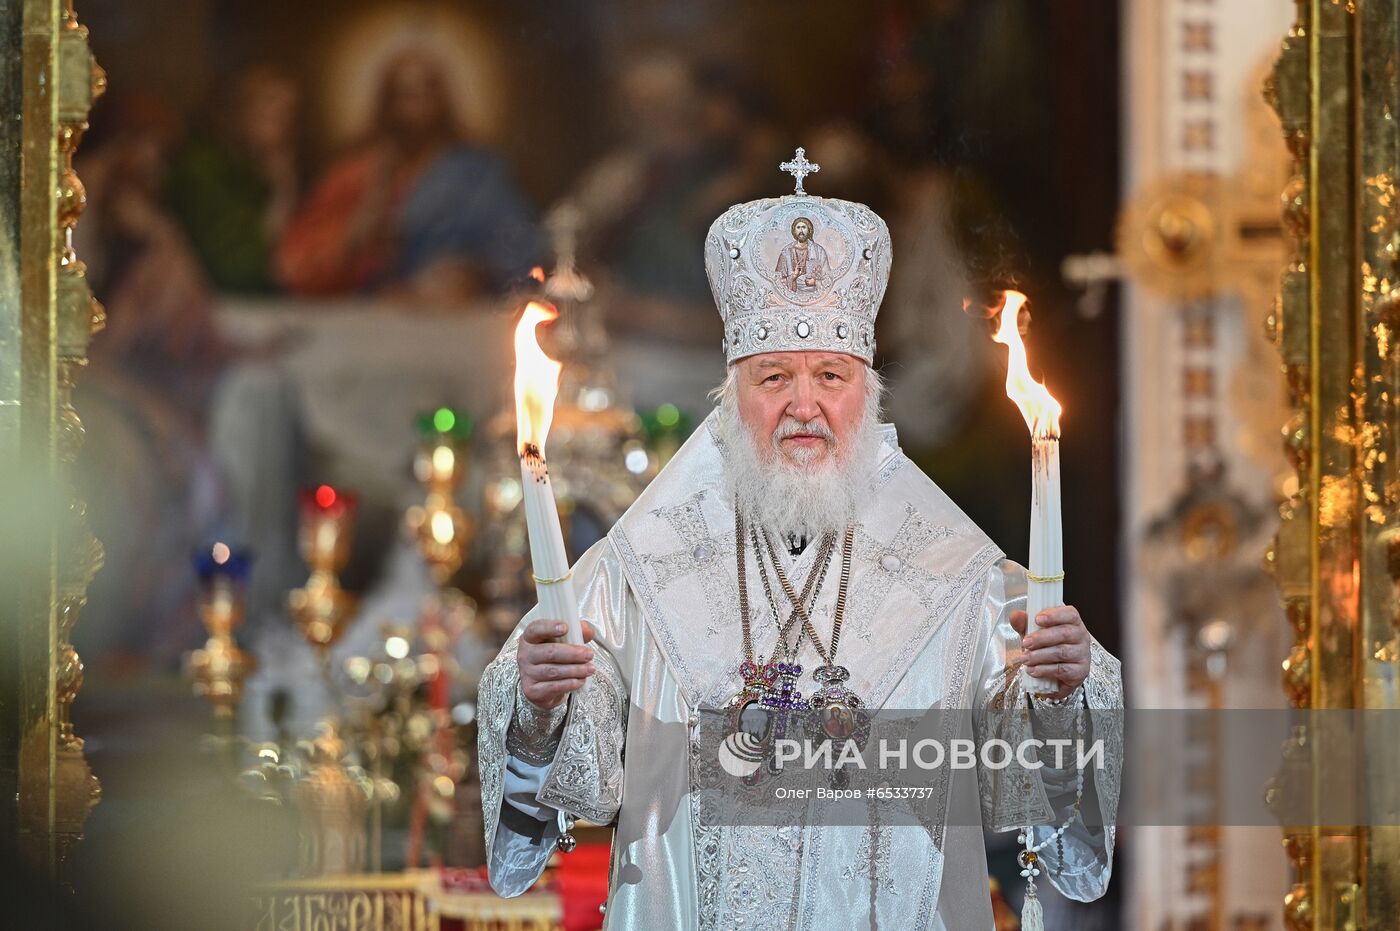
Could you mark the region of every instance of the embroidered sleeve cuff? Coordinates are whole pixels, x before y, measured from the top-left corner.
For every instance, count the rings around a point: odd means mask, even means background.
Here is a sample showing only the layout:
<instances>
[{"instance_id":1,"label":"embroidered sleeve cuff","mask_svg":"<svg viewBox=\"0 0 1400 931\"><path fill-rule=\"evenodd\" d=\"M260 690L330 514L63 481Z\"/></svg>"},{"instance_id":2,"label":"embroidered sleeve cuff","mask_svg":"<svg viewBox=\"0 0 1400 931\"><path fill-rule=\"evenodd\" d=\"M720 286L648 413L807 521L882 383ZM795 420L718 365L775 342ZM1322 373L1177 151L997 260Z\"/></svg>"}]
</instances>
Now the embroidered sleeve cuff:
<instances>
[{"instance_id":1,"label":"embroidered sleeve cuff","mask_svg":"<svg viewBox=\"0 0 1400 931\"><path fill-rule=\"evenodd\" d=\"M1077 706L1083 698L1083 685L1081 684L1067 695L1057 699L1046 698L1034 694L1030 696L1033 703L1039 707L1054 707Z\"/></svg>"},{"instance_id":2,"label":"embroidered sleeve cuff","mask_svg":"<svg viewBox=\"0 0 1400 931\"><path fill-rule=\"evenodd\" d=\"M1084 704L1085 697L1084 688L1080 684L1070 694L1059 699L1049 699L1031 695L1030 700L1038 735L1057 737L1065 737L1070 735L1074 728L1076 716Z\"/></svg>"},{"instance_id":3,"label":"embroidered sleeve cuff","mask_svg":"<svg viewBox=\"0 0 1400 931\"><path fill-rule=\"evenodd\" d=\"M563 702L551 709L542 709L526 698L517 683L514 715L506 735L506 749L510 755L533 765L547 765L553 761L567 713L568 701Z\"/></svg>"}]
</instances>

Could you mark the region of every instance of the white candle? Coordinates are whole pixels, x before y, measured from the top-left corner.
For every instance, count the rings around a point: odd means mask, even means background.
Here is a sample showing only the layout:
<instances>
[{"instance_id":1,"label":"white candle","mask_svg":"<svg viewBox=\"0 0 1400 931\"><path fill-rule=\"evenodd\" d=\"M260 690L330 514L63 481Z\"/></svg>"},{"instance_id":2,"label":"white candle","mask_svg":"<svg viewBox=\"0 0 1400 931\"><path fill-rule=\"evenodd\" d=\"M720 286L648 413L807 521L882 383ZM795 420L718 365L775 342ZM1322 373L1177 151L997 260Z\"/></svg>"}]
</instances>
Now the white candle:
<instances>
[{"instance_id":1,"label":"white candle","mask_svg":"<svg viewBox=\"0 0 1400 931\"><path fill-rule=\"evenodd\" d=\"M1064 577L1059 460L1060 406L1043 384L1030 377L1025 346L1020 337L1019 314L1026 301L1025 295L1015 291L1005 293L1000 324L994 340L1008 347L1006 393L1021 410L1032 436L1032 495L1027 604L1027 635L1037 629L1036 617L1042 610L1062 605ZM1056 680L1031 677L1023 667L1020 673L1022 688L1030 694L1049 694L1059 690Z\"/></svg>"},{"instance_id":2,"label":"white candle","mask_svg":"<svg viewBox=\"0 0 1400 931\"><path fill-rule=\"evenodd\" d=\"M532 301L526 308L515 333L516 370L514 383L517 415L517 440L521 463L522 503L525 510L533 573L541 613L544 618L565 621L568 626L566 642L584 644L573 582L544 450L545 441L551 421L562 365L544 354L536 338L535 329L538 324L556 319L558 312L548 305Z\"/></svg>"},{"instance_id":3,"label":"white candle","mask_svg":"<svg viewBox=\"0 0 1400 931\"><path fill-rule=\"evenodd\" d=\"M1038 628L1036 617L1045 609L1063 605L1063 561L1058 436L1035 436L1032 440L1032 496L1027 611L1027 634ZM1059 690L1056 680L1031 677L1023 667L1021 673L1023 689L1032 694L1048 694Z\"/></svg>"},{"instance_id":4,"label":"white candle","mask_svg":"<svg viewBox=\"0 0 1400 931\"><path fill-rule=\"evenodd\" d=\"M521 454L522 500L525 510L533 573L535 579L538 603L543 617L556 620L563 620L568 624L567 643L582 644L583 640L574 586L547 464L536 448L531 447Z\"/></svg>"}]
</instances>

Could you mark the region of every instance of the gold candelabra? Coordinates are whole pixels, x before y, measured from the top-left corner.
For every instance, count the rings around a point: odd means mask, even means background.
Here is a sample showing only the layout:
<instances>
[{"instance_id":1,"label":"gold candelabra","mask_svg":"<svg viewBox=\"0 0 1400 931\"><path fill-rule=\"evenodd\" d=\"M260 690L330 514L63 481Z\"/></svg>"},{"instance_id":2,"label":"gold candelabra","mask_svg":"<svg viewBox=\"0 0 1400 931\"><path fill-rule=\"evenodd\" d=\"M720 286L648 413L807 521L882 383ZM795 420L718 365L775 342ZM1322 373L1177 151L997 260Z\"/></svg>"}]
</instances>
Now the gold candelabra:
<instances>
[{"instance_id":1,"label":"gold candelabra","mask_svg":"<svg viewBox=\"0 0 1400 931\"><path fill-rule=\"evenodd\" d=\"M550 355L564 363L550 434L550 464L558 468L552 480L565 537L583 548L599 536L629 507L675 446L649 447L643 421L634 409L609 360L609 339L600 308L591 304L594 286L576 266L576 242L582 216L570 205L555 210L548 220L557 263L540 290L559 309L558 323L552 327ZM484 516L482 548L485 558L481 590L485 597L480 617L483 635L502 641L535 600L535 587L531 579L516 443L516 415L513 402L485 422L490 451L482 504ZM668 404L661 417L661 427L676 428L683 416Z\"/></svg>"},{"instance_id":2,"label":"gold candelabra","mask_svg":"<svg viewBox=\"0 0 1400 931\"><path fill-rule=\"evenodd\" d=\"M436 584L445 585L461 567L474 535L474 526L470 518L456 503L455 495L467 472L467 447L472 431L471 418L448 407L441 407L419 419L421 441L414 462L415 477L425 486L427 494L423 505L410 508L406 516L406 525L415 540Z\"/></svg>"},{"instance_id":3,"label":"gold candelabra","mask_svg":"<svg viewBox=\"0 0 1400 931\"><path fill-rule=\"evenodd\" d=\"M200 615L209 637L204 647L190 653L188 668L194 680L196 693L208 699L213 704L216 719L232 721L243 692L243 682L256 666L254 658L238 647L234 634L245 616L242 587L250 560L245 552L232 550L226 543L215 543L208 552L197 556L197 569L204 584L200 600Z\"/></svg>"},{"instance_id":4,"label":"gold candelabra","mask_svg":"<svg viewBox=\"0 0 1400 931\"><path fill-rule=\"evenodd\" d=\"M356 501L355 497L325 484L304 493L301 512L300 553L312 571L304 586L289 593L288 603L293 617L306 639L323 654L341 635L357 604L357 598L341 587L338 575L349 558Z\"/></svg>"},{"instance_id":5,"label":"gold candelabra","mask_svg":"<svg viewBox=\"0 0 1400 931\"><path fill-rule=\"evenodd\" d=\"M368 841L365 816L368 808L369 793L363 779L357 779L345 762L347 751L334 720L321 722L320 732L310 743L306 754L310 765L308 770L296 783L295 796L300 813L300 873L302 877L361 872L365 867Z\"/></svg>"}]
</instances>

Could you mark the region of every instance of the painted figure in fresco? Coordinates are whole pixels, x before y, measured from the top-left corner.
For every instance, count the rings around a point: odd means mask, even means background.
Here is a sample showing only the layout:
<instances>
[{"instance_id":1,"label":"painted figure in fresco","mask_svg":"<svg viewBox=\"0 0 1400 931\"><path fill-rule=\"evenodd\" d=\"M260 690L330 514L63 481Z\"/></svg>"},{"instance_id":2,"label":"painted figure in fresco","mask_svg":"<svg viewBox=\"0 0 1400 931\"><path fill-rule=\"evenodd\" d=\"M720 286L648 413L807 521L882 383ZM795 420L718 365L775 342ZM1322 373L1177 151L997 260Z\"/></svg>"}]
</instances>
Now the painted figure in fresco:
<instances>
[{"instance_id":1,"label":"painted figure in fresco","mask_svg":"<svg viewBox=\"0 0 1400 931\"><path fill-rule=\"evenodd\" d=\"M221 481L203 441L208 400L236 351L218 332L209 283L177 220L160 200L161 178L182 128L174 105L162 95L138 89L107 100L80 156L79 171L88 192L88 206L75 233L75 249L87 264L93 292L106 305L107 328L92 344L90 364L78 386L78 408L83 411L86 440L77 468L92 526L105 546L105 568L94 580L77 634L84 660L109 675L150 668L174 668L182 650L192 647L189 622L195 611L195 580L189 568L190 554L216 533Z\"/></svg>"},{"instance_id":2,"label":"painted figure in fresco","mask_svg":"<svg viewBox=\"0 0 1400 931\"><path fill-rule=\"evenodd\" d=\"M777 276L788 290L801 294L815 293L824 290L831 273L826 250L812 238L815 231L813 221L804 216L795 219L791 226L793 241L781 251L775 271Z\"/></svg>"},{"instance_id":3,"label":"painted figure in fresco","mask_svg":"<svg viewBox=\"0 0 1400 931\"><path fill-rule=\"evenodd\" d=\"M273 272L273 252L295 213L303 189L297 137L300 120L300 90L288 75L268 66L249 68L236 82L232 101L212 110L221 122L209 132L200 133L175 155L164 185L164 199L185 233L212 285L222 292L265 293L278 287Z\"/></svg>"},{"instance_id":4,"label":"painted figure in fresco","mask_svg":"<svg viewBox=\"0 0 1400 931\"><path fill-rule=\"evenodd\" d=\"M392 60L383 74L373 126L365 141L329 168L284 236L278 254L279 271L286 286L296 293L327 296L371 291L442 303L455 303L500 288L539 260L543 246L533 211L504 162L492 152L469 141L454 112L442 67L428 55L409 51Z\"/></svg>"}]
</instances>

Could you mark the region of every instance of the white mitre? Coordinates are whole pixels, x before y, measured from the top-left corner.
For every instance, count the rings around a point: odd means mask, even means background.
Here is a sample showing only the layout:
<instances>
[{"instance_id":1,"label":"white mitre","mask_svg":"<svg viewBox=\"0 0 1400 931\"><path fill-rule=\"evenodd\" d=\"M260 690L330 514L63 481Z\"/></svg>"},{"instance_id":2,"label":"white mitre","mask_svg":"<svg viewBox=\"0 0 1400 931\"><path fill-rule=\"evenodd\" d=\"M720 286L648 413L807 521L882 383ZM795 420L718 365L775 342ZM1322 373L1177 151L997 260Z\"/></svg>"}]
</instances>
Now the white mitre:
<instances>
[{"instance_id":1,"label":"white mitre","mask_svg":"<svg viewBox=\"0 0 1400 931\"><path fill-rule=\"evenodd\" d=\"M866 205L810 195L804 191L804 178L820 167L806 160L804 148L797 148L795 159L780 166L797 178L795 194L734 205L712 224L705 243L705 262L710 285L725 326L723 345L728 363L762 352L805 350L839 351L872 363L875 346L875 320L889 280L891 264L891 240L887 224ZM804 219L810 234L808 243L800 243L797 230Z\"/></svg>"}]
</instances>

